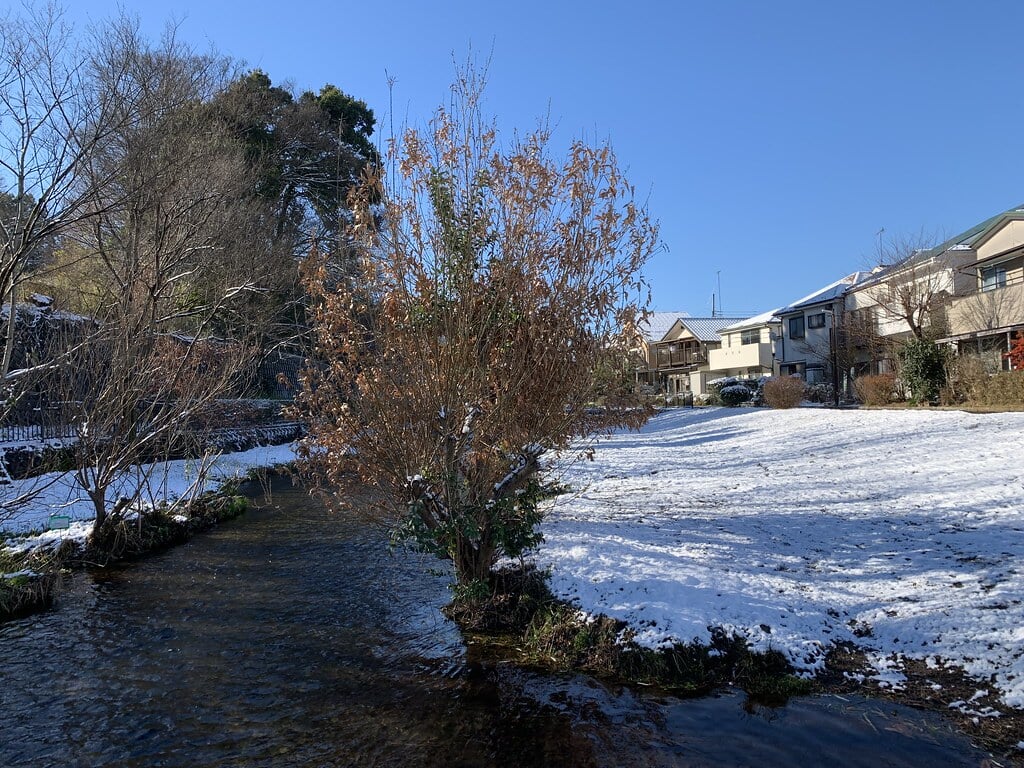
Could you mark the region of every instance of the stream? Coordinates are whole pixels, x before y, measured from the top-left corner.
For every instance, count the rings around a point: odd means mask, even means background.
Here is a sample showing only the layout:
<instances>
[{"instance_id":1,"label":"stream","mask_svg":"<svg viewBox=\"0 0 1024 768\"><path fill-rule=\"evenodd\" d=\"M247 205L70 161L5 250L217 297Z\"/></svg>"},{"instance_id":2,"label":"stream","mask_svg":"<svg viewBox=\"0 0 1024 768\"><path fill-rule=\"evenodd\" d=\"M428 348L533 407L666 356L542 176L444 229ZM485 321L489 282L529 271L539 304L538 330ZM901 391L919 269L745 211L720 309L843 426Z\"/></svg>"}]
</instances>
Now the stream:
<instances>
[{"instance_id":1,"label":"stream","mask_svg":"<svg viewBox=\"0 0 1024 768\"><path fill-rule=\"evenodd\" d=\"M304 492L278 481L267 504L165 553L112 569L72 574L54 609L0 626L0 766L634 766L862 766L979 765L987 757L938 717L879 701L837 696L803 697L777 709L746 706L742 691L684 700L635 688L607 685L586 676L541 674L475 652L439 611L449 596L437 562L412 553L387 549L383 532L327 511Z\"/></svg>"}]
</instances>

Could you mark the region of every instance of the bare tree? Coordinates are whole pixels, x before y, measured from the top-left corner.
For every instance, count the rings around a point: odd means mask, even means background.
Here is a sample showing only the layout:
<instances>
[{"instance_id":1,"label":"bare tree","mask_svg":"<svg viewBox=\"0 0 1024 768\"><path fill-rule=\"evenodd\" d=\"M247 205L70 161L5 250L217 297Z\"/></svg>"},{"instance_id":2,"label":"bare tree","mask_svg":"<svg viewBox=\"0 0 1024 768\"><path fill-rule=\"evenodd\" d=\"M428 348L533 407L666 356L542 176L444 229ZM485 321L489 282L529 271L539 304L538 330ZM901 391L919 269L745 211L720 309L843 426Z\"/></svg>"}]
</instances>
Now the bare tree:
<instances>
[{"instance_id":1,"label":"bare tree","mask_svg":"<svg viewBox=\"0 0 1024 768\"><path fill-rule=\"evenodd\" d=\"M122 20L107 28L91 62L96 86L123 115L119 127L95 148L87 171L104 183L88 184L88 221L73 232L77 246L93 267L97 332L69 358L63 399L78 430L76 478L92 500L96 511L94 534L100 541L141 498L151 479L151 462L182 452L201 457L207 447L194 439L202 430L202 415L233 390L252 353L247 338L213 339L210 331L240 297L260 293L260 263L266 247L258 223L263 212L249 193L253 179L234 138L215 129L196 107L229 81L230 65L219 57L197 55L169 34L156 49L145 45L133 23Z\"/></svg>"},{"instance_id":2,"label":"bare tree","mask_svg":"<svg viewBox=\"0 0 1024 768\"><path fill-rule=\"evenodd\" d=\"M311 434L307 458L344 506L353 487L374 489L375 513L426 550L452 561L460 585L485 581L499 555L516 556L539 539L540 457L545 450L565 448L573 438L597 427L590 404L601 394L599 373L626 370L646 292L638 271L657 246L657 230L620 172L611 149L575 143L563 163L549 156L549 133L544 127L504 149L481 109L482 77L471 68L459 74L451 109L439 109L428 131L408 130L392 150L394 186L384 189L383 174L372 174L353 201L355 220L351 235L363 258L356 281L331 272L324 258L310 259L307 284L314 301L320 355L306 373L301 403ZM647 414L617 402L604 411L604 426L641 423Z\"/></svg>"},{"instance_id":3,"label":"bare tree","mask_svg":"<svg viewBox=\"0 0 1024 768\"><path fill-rule=\"evenodd\" d=\"M86 58L56 5L28 6L21 16L10 14L0 21L0 188L7 202L0 220L0 304L8 304L0 369L0 381L6 380L10 372L17 317L17 288L37 265L44 245L91 214L82 207L83 186L80 178L98 143L106 138L119 117L109 101L95 98L96 94L89 86ZM94 175L93 184L102 180Z\"/></svg>"},{"instance_id":4,"label":"bare tree","mask_svg":"<svg viewBox=\"0 0 1024 768\"><path fill-rule=\"evenodd\" d=\"M954 289L955 251L946 248L928 246L932 239L922 233L912 236L895 236L879 243L878 259L883 268L864 290L876 307L880 335L885 336L908 333L919 339L940 334L945 324L944 310Z\"/></svg>"}]
</instances>

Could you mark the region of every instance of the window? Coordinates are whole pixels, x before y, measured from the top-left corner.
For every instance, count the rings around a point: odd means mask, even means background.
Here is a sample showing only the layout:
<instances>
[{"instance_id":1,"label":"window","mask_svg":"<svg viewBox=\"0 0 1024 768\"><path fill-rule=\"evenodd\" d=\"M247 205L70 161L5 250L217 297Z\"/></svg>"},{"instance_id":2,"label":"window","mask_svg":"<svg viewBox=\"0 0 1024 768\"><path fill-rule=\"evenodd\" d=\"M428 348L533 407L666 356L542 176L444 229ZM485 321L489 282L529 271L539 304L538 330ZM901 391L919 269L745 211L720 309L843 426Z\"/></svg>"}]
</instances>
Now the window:
<instances>
[{"instance_id":1,"label":"window","mask_svg":"<svg viewBox=\"0 0 1024 768\"><path fill-rule=\"evenodd\" d=\"M804 316L789 318L789 336L794 339L804 338L805 334L804 321Z\"/></svg>"},{"instance_id":2,"label":"window","mask_svg":"<svg viewBox=\"0 0 1024 768\"><path fill-rule=\"evenodd\" d=\"M825 328L825 313L818 313L807 317L807 328Z\"/></svg>"},{"instance_id":3,"label":"window","mask_svg":"<svg viewBox=\"0 0 1024 768\"><path fill-rule=\"evenodd\" d=\"M741 344L744 345L755 344L760 343L761 337L761 333L760 329L753 329L749 330L745 330L741 332Z\"/></svg>"},{"instance_id":4,"label":"window","mask_svg":"<svg viewBox=\"0 0 1024 768\"><path fill-rule=\"evenodd\" d=\"M822 366L807 366L805 373L805 379L807 383L812 385L824 383L825 379L824 374L824 370Z\"/></svg>"},{"instance_id":5,"label":"window","mask_svg":"<svg viewBox=\"0 0 1024 768\"><path fill-rule=\"evenodd\" d=\"M1004 265L993 266L982 268L980 272L983 292L1006 286L1006 270Z\"/></svg>"}]
</instances>

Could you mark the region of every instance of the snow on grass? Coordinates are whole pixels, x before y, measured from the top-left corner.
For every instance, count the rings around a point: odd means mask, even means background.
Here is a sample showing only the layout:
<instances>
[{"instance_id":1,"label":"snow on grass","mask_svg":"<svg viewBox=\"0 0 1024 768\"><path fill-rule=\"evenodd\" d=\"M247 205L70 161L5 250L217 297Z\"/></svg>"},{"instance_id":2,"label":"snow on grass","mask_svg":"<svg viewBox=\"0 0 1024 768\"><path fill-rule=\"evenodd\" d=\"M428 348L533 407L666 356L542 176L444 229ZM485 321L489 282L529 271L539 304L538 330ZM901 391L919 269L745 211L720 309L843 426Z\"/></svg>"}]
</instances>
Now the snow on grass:
<instances>
[{"instance_id":1,"label":"snow on grass","mask_svg":"<svg viewBox=\"0 0 1024 768\"><path fill-rule=\"evenodd\" d=\"M569 465L562 477L575 491L556 499L542 529L545 539L537 554L538 564L552 567L552 589L586 610L625 620L636 630L638 643L653 647L677 641L710 640L709 627L720 626L746 637L754 648L781 650L797 668L810 674L821 668L830 643L850 640L868 651L878 681L898 687L902 658L940 658L992 683L1008 706L1024 707L1024 564L1024 413L980 414L910 410L882 411L704 409L670 411L657 416L639 433L618 433L599 442L593 461Z\"/></svg>"},{"instance_id":2,"label":"snow on grass","mask_svg":"<svg viewBox=\"0 0 1024 768\"><path fill-rule=\"evenodd\" d=\"M13 514L0 521L0 538L19 534L24 537L7 541L7 549L20 551L41 546L55 546L68 539L84 541L90 531L94 513L92 503L69 471L18 481L0 486L0 490L8 500L27 494L34 494L31 501L17 507ZM177 460L159 464L146 474L136 470L124 472L110 490L107 504L109 509L121 496L133 496L141 484L145 483L141 497L144 503L152 504L161 501L171 501L191 492L215 490L229 480L242 478L252 469L269 467L290 462L295 459L294 445L276 445L217 455L201 489L195 488L199 466L196 460ZM48 530L51 515L67 516L71 522L68 529Z\"/></svg>"}]
</instances>

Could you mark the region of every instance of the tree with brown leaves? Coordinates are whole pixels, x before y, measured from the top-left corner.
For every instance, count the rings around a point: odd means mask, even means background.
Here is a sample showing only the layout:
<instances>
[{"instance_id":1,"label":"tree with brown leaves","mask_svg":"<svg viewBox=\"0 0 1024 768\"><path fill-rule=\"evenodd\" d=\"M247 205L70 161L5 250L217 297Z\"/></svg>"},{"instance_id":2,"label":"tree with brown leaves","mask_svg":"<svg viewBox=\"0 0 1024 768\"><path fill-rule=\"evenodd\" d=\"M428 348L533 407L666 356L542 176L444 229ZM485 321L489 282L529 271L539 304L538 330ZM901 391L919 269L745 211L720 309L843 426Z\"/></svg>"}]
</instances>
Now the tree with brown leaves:
<instances>
[{"instance_id":1,"label":"tree with brown leaves","mask_svg":"<svg viewBox=\"0 0 1024 768\"><path fill-rule=\"evenodd\" d=\"M539 541L542 453L567 448L575 438L599 428L639 425L648 415L610 382L624 381L647 295L640 269L658 246L657 229L623 177L611 148L574 143L562 163L552 159L546 127L504 147L481 108L483 78L470 68L459 75L451 108L438 110L427 131L409 130L391 148L392 174L371 174L353 199L352 245L362 261L357 279L331 273L327 259L311 257L305 282L312 297L318 355L306 372L299 406L310 426L306 458L339 504L351 504L357 488L359 503L423 549L452 561L460 586L486 581L499 556L517 556Z\"/></svg>"}]
</instances>

